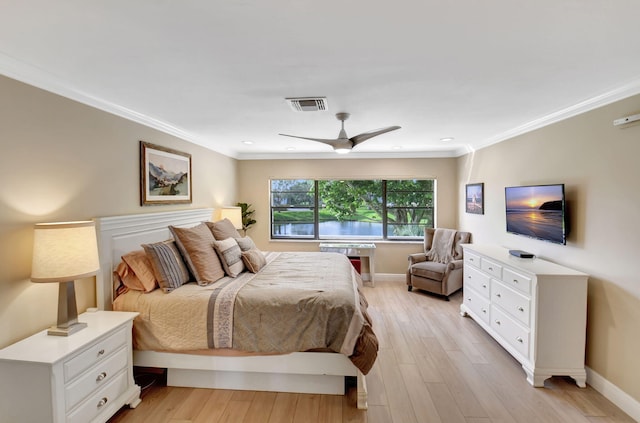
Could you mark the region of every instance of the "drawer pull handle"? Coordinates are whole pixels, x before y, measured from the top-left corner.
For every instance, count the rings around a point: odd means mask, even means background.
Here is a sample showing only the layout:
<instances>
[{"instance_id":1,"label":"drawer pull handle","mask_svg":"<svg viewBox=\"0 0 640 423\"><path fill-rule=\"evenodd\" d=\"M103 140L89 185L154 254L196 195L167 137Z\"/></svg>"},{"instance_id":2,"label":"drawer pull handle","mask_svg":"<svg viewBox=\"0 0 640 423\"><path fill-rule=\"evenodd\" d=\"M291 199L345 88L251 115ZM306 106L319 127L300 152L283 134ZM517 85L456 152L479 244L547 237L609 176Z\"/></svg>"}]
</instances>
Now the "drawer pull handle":
<instances>
[{"instance_id":1,"label":"drawer pull handle","mask_svg":"<svg viewBox=\"0 0 640 423\"><path fill-rule=\"evenodd\" d=\"M480 309L482 310L482 312L486 314L487 310L484 308Z\"/></svg>"},{"instance_id":2,"label":"drawer pull handle","mask_svg":"<svg viewBox=\"0 0 640 423\"><path fill-rule=\"evenodd\" d=\"M470 302L471 302L472 299L471 298L467 298L467 301Z\"/></svg>"},{"instance_id":3,"label":"drawer pull handle","mask_svg":"<svg viewBox=\"0 0 640 423\"><path fill-rule=\"evenodd\" d=\"M495 295L499 298L501 298L501 294L499 293L498 293Z\"/></svg>"},{"instance_id":4,"label":"drawer pull handle","mask_svg":"<svg viewBox=\"0 0 640 423\"><path fill-rule=\"evenodd\" d=\"M501 321L499 320L495 320L495 323L498 325L502 324L501 323Z\"/></svg>"},{"instance_id":5,"label":"drawer pull handle","mask_svg":"<svg viewBox=\"0 0 640 423\"><path fill-rule=\"evenodd\" d=\"M106 350L103 349L99 350L97 354L99 356L97 357L104 355L105 351Z\"/></svg>"},{"instance_id":6,"label":"drawer pull handle","mask_svg":"<svg viewBox=\"0 0 640 423\"><path fill-rule=\"evenodd\" d=\"M99 374L96 379L96 382L99 382L103 380L107 377L107 373L105 372L103 372Z\"/></svg>"},{"instance_id":7,"label":"drawer pull handle","mask_svg":"<svg viewBox=\"0 0 640 423\"><path fill-rule=\"evenodd\" d=\"M107 397L104 397L98 402L97 407L98 408L100 408L107 404L108 400L108 398Z\"/></svg>"},{"instance_id":8,"label":"drawer pull handle","mask_svg":"<svg viewBox=\"0 0 640 423\"><path fill-rule=\"evenodd\" d=\"M488 270L493 271L493 268L492 267L488 267Z\"/></svg>"},{"instance_id":9,"label":"drawer pull handle","mask_svg":"<svg viewBox=\"0 0 640 423\"><path fill-rule=\"evenodd\" d=\"M473 262L475 260L473 258L469 258L469 261Z\"/></svg>"},{"instance_id":10,"label":"drawer pull handle","mask_svg":"<svg viewBox=\"0 0 640 423\"><path fill-rule=\"evenodd\" d=\"M486 284L483 284L482 287L485 288L487 287Z\"/></svg>"},{"instance_id":11,"label":"drawer pull handle","mask_svg":"<svg viewBox=\"0 0 640 423\"><path fill-rule=\"evenodd\" d=\"M517 308L519 310L517 311L524 312L524 308L520 306Z\"/></svg>"},{"instance_id":12,"label":"drawer pull handle","mask_svg":"<svg viewBox=\"0 0 640 423\"><path fill-rule=\"evenodd\" d=\"M514 278L513 283L517 283L516 284L519 282L516 278L515 280Z\"/></svg>"},{"instance_id":13,"label":"drawer pull handle","mask_svg":"<svg viewBox=\"0 0 640 423\"><path fill-rule=\"evenodd\" d=\"M521 337L517 337L516 340L521 343L523 343L523 339Z\"/></svg>"}]
</instances>

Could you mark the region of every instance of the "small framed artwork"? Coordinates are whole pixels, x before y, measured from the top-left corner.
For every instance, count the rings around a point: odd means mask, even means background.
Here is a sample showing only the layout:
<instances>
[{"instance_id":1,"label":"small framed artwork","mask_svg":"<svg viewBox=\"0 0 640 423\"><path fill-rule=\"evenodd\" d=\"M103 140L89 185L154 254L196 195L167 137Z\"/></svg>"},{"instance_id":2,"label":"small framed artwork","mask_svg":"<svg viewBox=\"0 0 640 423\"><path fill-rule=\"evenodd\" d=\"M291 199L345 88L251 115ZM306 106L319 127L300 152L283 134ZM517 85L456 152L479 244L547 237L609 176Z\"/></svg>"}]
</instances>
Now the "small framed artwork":
<instances>
[{"instance_id":1,"label":"small framed artwork","mask_svg":"<svg viewBox=\"0 0 640 423\"><path fill-rule=\"evenodd\" d=\"M475 183L466 185L465 196L466 212L476 214L484 214L484 183Z\"/></svg>"},{"instance_id":2,"label":"small framed artwork","mask_svg":"<svg viewBox=\"0 0 640 423\"><path fill-rule=\"evenodd\" d=\"M145 142L140 140L140 163L141 205L177 204L182 203L192 203L192 197L191 155L186 153Z\"/></svg>"}]
</instances>

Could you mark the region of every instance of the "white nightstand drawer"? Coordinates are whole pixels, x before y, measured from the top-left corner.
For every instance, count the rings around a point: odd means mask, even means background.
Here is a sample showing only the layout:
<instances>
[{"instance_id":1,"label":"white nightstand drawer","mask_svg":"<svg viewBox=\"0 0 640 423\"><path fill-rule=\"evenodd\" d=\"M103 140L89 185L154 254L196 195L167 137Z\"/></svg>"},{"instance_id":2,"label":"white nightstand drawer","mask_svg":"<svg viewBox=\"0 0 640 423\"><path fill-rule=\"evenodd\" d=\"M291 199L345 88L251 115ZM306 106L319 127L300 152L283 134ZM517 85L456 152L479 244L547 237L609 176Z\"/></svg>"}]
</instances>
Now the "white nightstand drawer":
<instances>
[{"instance_id":1,"label":"white nightstand drawer","mask_svg":"<svg viewBox=\"0 0 640 423\"><path fill-rule=\"evenodd\" d=\"M469 265L465 264L464 269L464 286L469 286L471 287L488 299L489 297L490 280L489 276L473 267Z\"/></svg>"},{"instance_id":2,"label":"white nightstand drawer","mask_svg":"<svg viewBox=\"0 0 640 423\"><path fill-rule=\"evenodd\" d=\"M502 266L499 264L483 257L481 260L481 269L484 271L497 278L501 278L502 276Z\"/></svg>"},{"instance_id":3,"label":"white nightstand drawer","mask_svg":"<svg viewBox=\"0 0 640 423\"><path fill-rule=\"evenodd\" d=\"M112 355L92 368L88 370L77 380L65 388L66 393L65 398L67 412L85 398L89 394L97 388L107 384L117 373L126 368L128 360L127 352L127 348L123 346L122 348Z\"/></svg>"},{"instance_id":4,"label":"white nightstand drawer","mask_svg":"<svg viewBox=\"0 0 640 423\"><path fill-rule=\"evenodd\" d=\"M527 359L529 355L529 331L522 327L506 314L497 307L492 305L491 308L491 326L500 336L503 339L516 349L521 354Z\"/></svg>"},{"instance_id":5,"label":"white nightstand drawer","mask_svg":"<svg viewBox=\"0 0 640 423\"><path fill-rule=\"evenodd\" d=\"M67 417L67 423L84 423L92 421L95 418L113 401L126 391L128 386L126 370L122 372L114 377L113 380L102 389L96 391L92 394L71 413Z\"/></svg>"},{"instance_id":6,"label":"white nightstand drawer","mask_svg":"<svg viewBox=\"0 0 640 423\"><path fill-rule=\"evenodd\" d=\"M489 300L478 293L474 290L464 286L463 299L464 297L464 304L474 313L481 319L488 324L490 323L490 305Z\"/></svg>"},{"instance_id":7,"label":"white nightstand drawer","mask_svg":"<svg viewBox=\"0 0 640 423\"><path fill-rule=\"evenodd\" d=\"M112 335L99 341L95 344L76 356L70 359L64 363L64 375L65 383L69 381L82 372L108 356L116 350L127 344L127 333L125 329L121 329Z\"/></svg>"},{"instance_id":8,"label":"white nightstand drawer","mask_svg":"<svg viewBox=\"0 0 640 423\"><path fill-rule=\"evenodd\" d=\"M507 283L511 286L521 291L526 294L531 294L531 278L520 274L510 269L505 267L503 270L503 276L502 280Z\"/></svg>"},{"instance_id":9,"label":"white nightstand drawer","mask_svg":"<svg viewBox=\"0 0 640 423\"><path fill-rule=\"evenodd\" d=\"M491 280L491 286L492 302L499 306L512 316L528 327L530 326L530 299L507 287L495 280Z\"/></svg>"}]
</instances>

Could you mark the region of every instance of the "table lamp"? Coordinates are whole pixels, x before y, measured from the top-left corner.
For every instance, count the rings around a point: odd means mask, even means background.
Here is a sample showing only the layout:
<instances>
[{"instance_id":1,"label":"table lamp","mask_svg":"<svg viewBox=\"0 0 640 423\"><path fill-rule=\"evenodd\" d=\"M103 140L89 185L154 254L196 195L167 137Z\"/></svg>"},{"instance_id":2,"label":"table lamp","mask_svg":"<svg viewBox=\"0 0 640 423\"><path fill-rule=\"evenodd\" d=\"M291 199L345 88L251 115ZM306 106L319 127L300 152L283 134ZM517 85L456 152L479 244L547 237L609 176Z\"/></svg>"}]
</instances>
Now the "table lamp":
<instances>
[{"instance_id":1,"label":"table lamp","mask_svg":"<svg viewBox=\"0 0 640 423\"><path fill-rule=\"evenodd\" d=\"M84 328L87 324L78 321L74 281L95 275L99 269L99 262L95 224L91 221L75 222L43 223L35 225L31 282L59 282L57 325L48 330L48 335L63 336L68 336Z\"/></svg>"},{"instance_id":2,"label":"table lamp","mask_svg":"<svg viewBox=\"0 0 640 423\"><path fill-rule=\"evenodd\" d=\"M242 216L242 212L241 207L222 207L220 214L220 219L222 220L226 218L230 220L233 225L236 229L242 229L243 227Z\"/></svg>"}]
</instances>

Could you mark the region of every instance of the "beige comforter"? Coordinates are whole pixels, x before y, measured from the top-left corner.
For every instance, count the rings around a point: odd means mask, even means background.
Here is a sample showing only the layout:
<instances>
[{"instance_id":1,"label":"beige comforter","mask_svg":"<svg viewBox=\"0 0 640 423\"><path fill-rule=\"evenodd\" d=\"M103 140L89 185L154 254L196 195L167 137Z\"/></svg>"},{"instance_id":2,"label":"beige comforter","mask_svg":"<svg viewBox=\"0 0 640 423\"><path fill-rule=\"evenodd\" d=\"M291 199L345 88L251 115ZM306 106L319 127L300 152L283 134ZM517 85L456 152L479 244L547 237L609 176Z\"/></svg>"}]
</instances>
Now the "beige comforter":
<instances>
[{"instance_id":1,"label":"beige comforter","mask_svg":"<svg viewBox=\"0 0 640 423\"><path fill-rule=\"evenodd\" d=\"M114 300L114 310L137 311L141 314L134 322L134 348L140 350L172 351L177 352L222 348L261 353L284 353L313 350L329 350L347 355L363 373L367 374L376 358L378 344L366 311L367 303L358 289L359 279L345 256L332 253L268 253L266 266L256 274L245 272L235 279L227 277L205 288L191 282L167 294L158 289L148 294L131 290Z\"/></svg>"}]
</instances>

